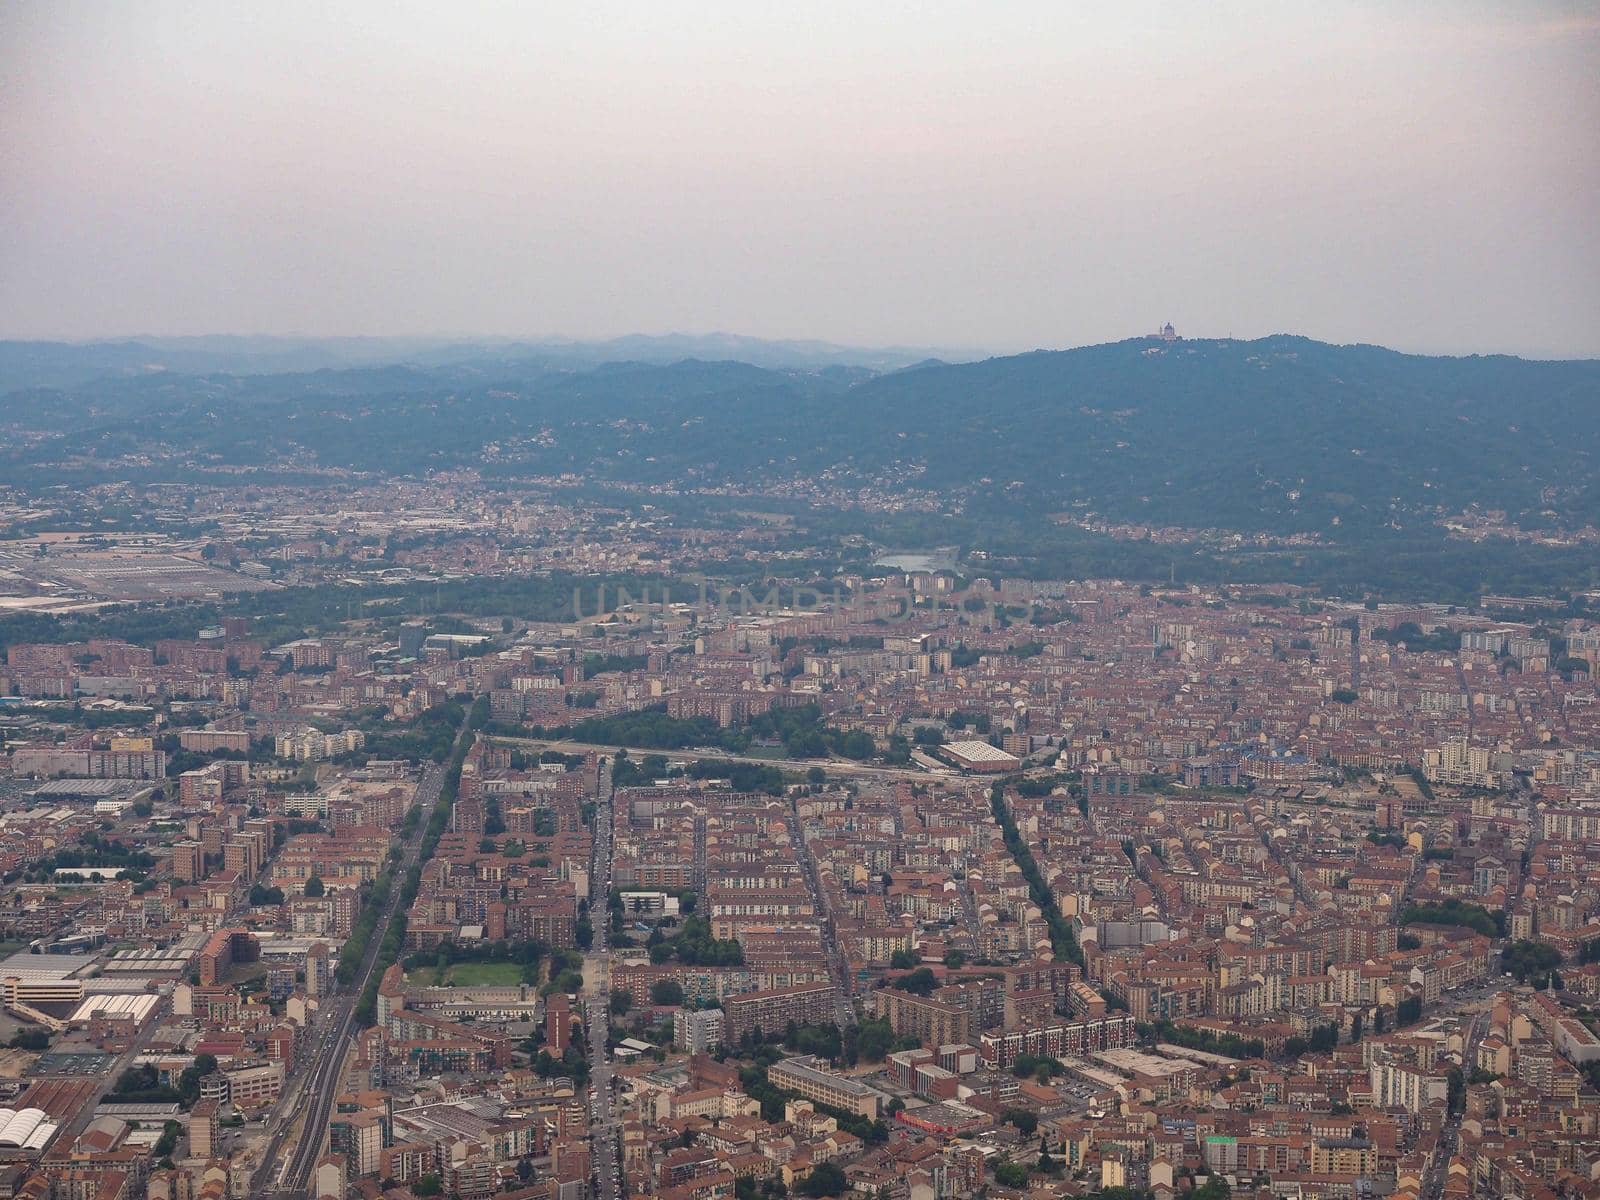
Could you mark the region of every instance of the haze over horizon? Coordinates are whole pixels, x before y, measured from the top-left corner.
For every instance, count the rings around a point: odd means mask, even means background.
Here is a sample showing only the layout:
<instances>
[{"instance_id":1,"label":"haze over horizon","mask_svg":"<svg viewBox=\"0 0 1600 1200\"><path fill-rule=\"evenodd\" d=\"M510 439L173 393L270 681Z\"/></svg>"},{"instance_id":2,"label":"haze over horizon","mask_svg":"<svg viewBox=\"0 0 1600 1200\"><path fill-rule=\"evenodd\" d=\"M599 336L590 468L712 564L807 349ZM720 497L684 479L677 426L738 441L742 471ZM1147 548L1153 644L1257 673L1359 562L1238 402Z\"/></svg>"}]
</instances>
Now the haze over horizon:
<instances>
[{"instance_id":1,"label":"haze over horizon","mask_svg":"<svg viewBox=\"0 0 1600 1200\"><path fill-rule=\"evenodd\" d=\"M1171 320L1182 335L1256 337L1279 332L1428 353L1600 357L1600 141L1600 4L1227 5L1223 12L1156 5L1089 11L1052 5L824 7L801 16L778 4L703 4L692 9L483 5L445 13L364 5L243 11L165 4L9 6L0 17L0 338L210 335L573 338L720 330L750 337L1010 352L1121 340Z\"/></svg>"}]
</instances>

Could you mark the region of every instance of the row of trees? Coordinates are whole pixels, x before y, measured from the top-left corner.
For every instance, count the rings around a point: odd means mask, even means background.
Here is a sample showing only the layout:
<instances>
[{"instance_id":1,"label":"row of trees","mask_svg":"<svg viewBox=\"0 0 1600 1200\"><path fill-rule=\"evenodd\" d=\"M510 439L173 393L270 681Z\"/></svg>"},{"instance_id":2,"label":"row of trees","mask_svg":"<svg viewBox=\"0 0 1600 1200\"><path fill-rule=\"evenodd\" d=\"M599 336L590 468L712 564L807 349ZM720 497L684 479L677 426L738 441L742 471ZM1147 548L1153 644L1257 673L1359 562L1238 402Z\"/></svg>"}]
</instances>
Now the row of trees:
<instances>
[{"instance_id":1,"label":"row of trees","mask_svg":"<svg viewBox=\"0 0 1600 1200\"><path fill-rule=\"evenodd\" d=\"M1136 1032L1143 1039L1168 1043L1206 1052L1242 1059L1257 1059L1265 1056L1265 1046L1260 1038L1244 1038L1234 1034L1218 1034L1162 1019L1151 1023L1136 1023Z\"/></svg>"},{"instance_id":2,"label":"row of trees","mask_svg":"<svg viewBox=\"0 0 1600 1200\"><path fill-rule=\"evenodd\" d=\"M904 948L896 951L891 955L890 967L895 970L914 970L922 965L923 959L915 949ZM944 955L943 962L946 967L952 970L958 970L966 964L967 954L959 949L951 949Z\"/></svg>"},{"instance_id":3,"label":"row of trees","mask_svg":"<svg viewBox=\"0 0 1600 1200\"><path fill-rule=\"evenodd\" d=\"M117 839L102 839L98 829L83 833L78 846L62 847L38 860L25 872L24 877L28 882L49 882L58 869L89 868L118 868L116 878L140 881L155 864L155 858L145 851L129 847Z\"/></svg>"},{"instance_id":4,"label":"row of trees","mask_svg":"<svg viewBox=\"0 0 1600 1200\"><path fill-rule=\"evenodd\" d=\"M1519 982L1526 984L1537 977L1542 982L1550 982L1562 960L1562 955L1555 947L1543 942L1531 940L1519 940L1507 948L1502 955L1502 964L1505 970L1515 976Z\"/></svg>"},{"instance_id":5,"label":"row of trees","mask_svg":"<svg viewBox=\"0 0 1600 1200\"><path fill-rule=\"evenodd\" d=\"M788 781L782 771L775 766L710 758L696 759L684 768L669 767L665 756L650 754L635 762L625 750L618 750L612 765L612 781L614 786L621 787L643 785L662 778L727 779L736 791L781 796Z\"/></svg>"},{"instance_id":6,"label":"row of trees","mask_svg":"<svg viewBox=\"0 0 1600 1200\"><path fill-rule=\"evenodd\" d=\"M712 936L709 922L702 917L689 915L675 934L667 936L658 928L653 930L647 943L651 962L658 965L675 960L687 966L743 966L742 946L734 939L718 939Z\"/></svg>"},{"instance_id":7,"label":"row of trees","mask_svg":"<svg viewBox=\"0 0 1600 1200\"><path fill-rule=\"evenodd\" d=\"M1018 865L1029 886L1031 898L1045 916L1050 932L1054 957L1059 961L1073 961L1083 966L1084 958L1074 934L1062 915L1027 845L1021 838L1004 798L1004 783L996 782L991 789L991 808L996 821L1002 831L1006 848Z\"/></svg>"},{"instance_id":8,"label":"row of trees","mask_svg":"<svg viewBox=\"0 0 1600 1200\"><path fill-rule=\"evenodd\" d=\"M118 1103L179 1103L185 1110L190 1108L200 1099L200 1082L203 1077L216 1071L218 1065L215 1057L205 1052L196 1056L192 1064L181 1072L175 1084L163 1084L156 1068L148 1065L131 1068L119 1075L113 1086L113 1096Z\"/></svg>"},{"instance_id":9,"label":"row of trees","mask_svg":"<svg viewBox=\"0 0 1600 1200\"><path fill-rule=\"evenodd\" d=\"M704 746L739 755L746 754L757 739L781 741L787 758L824 758L831 753L862 762L879 754L872 736L860 730L843 731L825 724L818 705L806 705L793 708L779 708L753 717L743 725L724 729L708 717L676 718L669 716L663 706L578 721L564 730L540 730L535 732L550 733L562 732L577 741L671 751ZM902 738L899 749L902 761L909 757L909 742ZM729 764L716 764L717 774L725 773Z\"/></svg>"},{"instance_id":10,"label":"row of trees","mask_svg":"<svg viewBox=\"0 0 1600 1200\"><path fill-rule=\"evenodd\" d=\"M913 1036L897 1036L885 1017L864 1017L857 1024L846 1029L844 1040L844 1061L851 1065L862 1060L872 1062L882 1061L888 1054L922 1047L919 1039Z\"/></svg>"},{"instance_id":11,"label":"row of trees","mask_svg":"<svg viewBox=\"0 0 1600 1200\"><path fill-rule=\"evenodd\" d=\"M354 980L375 931L380 912L387 903L393 884L393 868L386 866L371 884L363 886L363 903L349 936L341 948L335 974L337 981L343 986L347 986Z\"/></svg>"},{"instance_id":12,"label":"row of trees","mask_svg":"<svg viewBox=\"0 0 1600 1200\"><path fill-rule=\"evenodd\" d=\"M1334 1024L1322 1024L1313 1029L1308 1037L1303 1038L1298 1036L1287 1038L1284 1044L1284 1057L1289 1058L1297 1058L1306 1052L1323 1053L1331 1051L1339 1044L1339 1027ZM1358 1040L1360 1035L1359 1023L1355 1028L1353 1040Z\"/></svg>"},{"instance_id":13,"label":"row of trees","mask_svg":"<svg viewBox=\"0 0 1600 1200\"><path fill-rule=\"evenodd\" d=\"M397 910L378 949L375 967L357 1002L356 1017L361 1026L370 1026L376 1021L377 989L385 970L400 959L408 927L408 911L420 889L421 864L431 857L448 823L459 787L462 765L477 731L489 720L489 697L480 695L469 709L456 708L457 720L467 726L456 735L439 796L429 817L419 850L419 861L408 869L402 881ZM357 919L356 930L361 936L354 951L350 944L359 940L353 935L341 950L337 976L346 986L354 978L394 882L392 865L380 876Z\"/></svg>"},{"instance_id":14,"label":"row of trees","mask_svg":"<svg viewBox=\"0 0 1600 1200\"><path fill-rule=\"evenodd\" d=\"M1500 938L1506 935L1506 915L1502 912L1491 912L1479 905L1452 899L1444 901L1408 905L1402 910L1399 923L1403 926L1414 924L1435 924L1469 928L1487 937Z\"/></svg>"}]
</instances>

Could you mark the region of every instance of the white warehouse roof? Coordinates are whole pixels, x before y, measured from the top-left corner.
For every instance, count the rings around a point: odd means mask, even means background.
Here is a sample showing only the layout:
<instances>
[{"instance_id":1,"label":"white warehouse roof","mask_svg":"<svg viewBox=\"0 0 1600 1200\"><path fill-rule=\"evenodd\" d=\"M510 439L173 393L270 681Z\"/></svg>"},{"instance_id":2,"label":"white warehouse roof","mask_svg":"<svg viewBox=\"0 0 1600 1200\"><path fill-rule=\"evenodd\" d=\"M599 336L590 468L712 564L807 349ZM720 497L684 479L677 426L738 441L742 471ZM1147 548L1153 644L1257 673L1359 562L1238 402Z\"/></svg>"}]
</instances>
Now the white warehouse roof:
<instances>
[{"instance_id":1,"label":"white warehouse roof","mask_svg":"<svg viewBox=\"0 0 1600 1200\"><path fill-rule=\"evenodd\" d=\"M965 761L979 763L1012 764L1020 761L1015 756L984 741L972 740L944 744L940 749Z\"/></svg>"},{"instance_id":2,"label":"white warehouse roof","mask_svg":"<svg viewBox=\"0 0 1600 1200\"><path fill-rule=\"evenodd\" d=\"M87 1023L97 1011L103 1011L110 1015L131 1015L136 1024L142 1024L159 1002L160 996L148 993L124 993L87 996L76 1008L69 1019L71 1023Z\"/></svg>"},{"instance_id":3,"label":"white warehouse roof","mask_svg":"<svg viewBox=\"0 0 1600 1200\"><path fill-rule=\"evenodd\" d=\"M45 1111L31 1107L18 1110L0 1107L0 1146L41 1148L56 1131L56 1123L49 1120Z\"/></svg>"}]
</instances>

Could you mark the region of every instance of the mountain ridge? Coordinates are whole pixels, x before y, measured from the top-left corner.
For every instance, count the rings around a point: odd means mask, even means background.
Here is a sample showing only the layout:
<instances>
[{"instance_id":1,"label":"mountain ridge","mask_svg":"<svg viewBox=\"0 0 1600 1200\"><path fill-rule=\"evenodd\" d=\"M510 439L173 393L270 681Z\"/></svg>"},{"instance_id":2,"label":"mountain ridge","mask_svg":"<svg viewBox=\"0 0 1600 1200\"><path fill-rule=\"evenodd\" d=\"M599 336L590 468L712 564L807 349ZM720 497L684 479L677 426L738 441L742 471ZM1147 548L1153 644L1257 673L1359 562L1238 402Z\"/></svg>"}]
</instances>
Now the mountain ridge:
<instances>
[{"instance_id":1,"label":"mountain ridge","mask_svg":"<svg viewBox=\"0 0 1600 1200\"><path fill-rule=\"evenodd\" d=\"M237 335L151 336L139 335L70 341L0 339L0 394L25 388L80 386L110 376L169 371L184 374L294 374L323 368L334 369L404 363L440 369L459 364L526 361L550 366L591 367L614 361L631 360L664 364L686 358L733 360L778 369L860 366L886 372L940 354L960 360L973 356L969 352L923 347L855 347L811 339L765 339L725 333L632 335L609 339L447 338L372 337L318 338Z\"/></svg>"},{"instance_id":2,"label":"mountain ridge","mask_svg":"<svg viewBox=\"0 0 1600 1200\"><path fill-rule=\"evenodd\" d=\"M1502 510L1527 527L1576 527L1600 520L1600 360L1531 360L1508 355L1427 357L1367 344L1333 345L1292 333L1253 339L1134 339L954 363L921 361L892 370L841 364L777 367L687 356L671 361L560 362L493 355L434 364L409 361L262 374L142 372L0 395L0 420L29 435L0 457L13 472L46 469L51 462L138 458L397 473L476 464L493 477L576 475L597 484L768 489L819 496L851 486L896 487L955 513L1074 513L1101 521L1340 538L1360 529L1434 523L1471 507Z\"/></svg>"}]
</instances>

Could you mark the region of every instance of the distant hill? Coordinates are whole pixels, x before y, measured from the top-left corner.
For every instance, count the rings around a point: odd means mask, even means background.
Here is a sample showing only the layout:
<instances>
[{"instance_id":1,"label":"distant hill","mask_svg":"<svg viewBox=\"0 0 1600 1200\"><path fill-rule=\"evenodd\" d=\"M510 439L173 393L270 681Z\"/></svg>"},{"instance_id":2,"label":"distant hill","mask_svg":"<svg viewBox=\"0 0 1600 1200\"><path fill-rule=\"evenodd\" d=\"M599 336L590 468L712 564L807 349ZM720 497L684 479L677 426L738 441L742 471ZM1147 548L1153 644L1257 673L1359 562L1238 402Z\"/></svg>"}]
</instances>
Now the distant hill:
<instances>
[{"instance_id":1,"label":"distant hill","mask_svg":"<svg viewBox=\"0 0 1600 1200\"><path fill-rule=\"evenodd\" d=\"M83 385L104 377L138 373L160 358L160 354L144 344L136 342L104 342L77 344L52 342L0 341L0 393L30 388L59 388Z\"/></svg>"},{"instance_id":2,"label":"distant hill","mask_svg":"<svg viewBox=\"0 0 1600 1200\"><path fill-rule=\"evenodd\" d=\"M667 365L687 358L735 361L776 369L861 368L876 372L897 370L936 357L967 359L982 357L979 353L911 347L851 347L811 340L772 340L716 333L704 335L635 335L602 341L408 338L306 338L221 335L111 339L81 343L0 340L0 394L24 389L74 387L102 380L164 371L185 374L286 374L328 369L348 369L402 363L431 368L458 367L483 371L527 368L585 369L612 362L627 361Z\"/></svg>"},{"instance_id":3,"label":"distant hill","mask_svg":"<svg viewBox=\"0 0 1600 1200\"><path fill-rule=\"evenodd\" d=\"M1149 339L901 372L875 379L857 389L842 413L835 447L872 445L922 457L933 478L987 477L1023 506L1079 505L1111 517L1173 525L1334 532L1342 525L1407 520L1476 503L1539 519L1600 520L1600 361L1538 362L1507 357L1423 358L1369 346L1334 346L1299 337L1279 336L1252 341L1156 341Z\"/></svg>"},{"instance_id":4,"label":"distant hill","mask_svg":"<svg viewBox=\"0 0 1600 1200\"><path fill-rule=\"evenodd\" d=\"M1106 520L1348 538L1363 530L1430 524L1469 505L1505 510L1525 525L1600 522L1600 361L1541 362L1505 357L1437 358L1279 335L1254 341L1146 339L954 364L913 357L894 365L829 360L821 347L805 365L738 362L742 339L716 340L732 357L651 361L646 351L687 348L669 340L626 339L607 348L627 361L587 361L527 345L415 347L383 363L268 374L151 368L161 355L265 354L261 347L101 345L0 344L0 376L34 381L0 398L0 423L49 436L0 449L0 472L27 473L70 459L199 454L221 462L317 465L403 473L472 462L501 477L569 472L594 482L769 483L796 481L897 481L939 493L968 516L1094 514Z\"/></svg>"}]
</instances>

